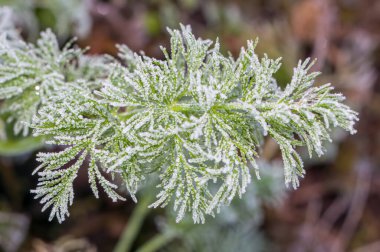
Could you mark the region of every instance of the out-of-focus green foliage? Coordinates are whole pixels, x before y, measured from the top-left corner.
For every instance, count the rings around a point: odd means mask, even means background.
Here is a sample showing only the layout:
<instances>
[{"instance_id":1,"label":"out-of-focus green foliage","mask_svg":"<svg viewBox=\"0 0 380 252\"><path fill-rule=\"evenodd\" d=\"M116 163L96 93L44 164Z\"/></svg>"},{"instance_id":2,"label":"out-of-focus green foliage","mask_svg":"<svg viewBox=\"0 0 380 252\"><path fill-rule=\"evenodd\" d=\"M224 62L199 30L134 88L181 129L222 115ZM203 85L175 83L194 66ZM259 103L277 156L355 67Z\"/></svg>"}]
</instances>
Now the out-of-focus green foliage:
<instances>
[{"instance_id":1,"label":"out-of-focus green foliage","mask_svg":"<svg viewBox=\"0 0 380 252\"><path fill-rule=\"evenodd\" d=\"M28 229L30 220L26 216L19 214L12 213L0 212L0 251L13 252L18 251L21 245L27 234Z\"/></svg>"},{"instance_id":2,"label":"out-of-focus green foliage","mask_svg":"<svg viewBox=\"0 0 380 252\"><path fill-rule=\"evenodd\" d=\"M39 31L49 28L52 28L58 36L66 38L72 34L82 37L87 35L91 27L91 20L89 12L88 1L68 0L0 0L0 5L9 6L13 7L17 16L19 24L27 27L29 34L32 39L37 37Z\"/></svg>"}]
</instances>

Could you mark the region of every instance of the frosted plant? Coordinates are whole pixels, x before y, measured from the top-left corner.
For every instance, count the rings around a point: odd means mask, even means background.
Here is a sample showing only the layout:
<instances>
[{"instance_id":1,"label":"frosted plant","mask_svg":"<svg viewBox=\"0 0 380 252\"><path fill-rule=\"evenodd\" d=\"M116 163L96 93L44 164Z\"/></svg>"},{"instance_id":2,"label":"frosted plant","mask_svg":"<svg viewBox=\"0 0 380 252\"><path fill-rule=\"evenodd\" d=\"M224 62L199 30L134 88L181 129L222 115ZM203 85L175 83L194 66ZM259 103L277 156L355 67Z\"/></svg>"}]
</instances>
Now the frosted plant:
<instances>
[{"instance_id":1,"label":"frosted plant","mask_svg":"<svg viewBox=\"0 0 380 252\"><path fill-rule=\"evenodd\" d=\"M86 80L83 84L88 87L95 86L107 73L109 64L104 62L109 60L105 57L98 56L94 62L94 56L83 56L83 50L72 46L72 42L67 43L65 47L61 50L56 37L50 30L43 32L35 45L24 42L20 39L15 41L8 38L7 33L1 34L0 39L0 99L6 99L1 106L0 112L7 117L8 122L14 121L14 131L16 135L21 132L25 137L29 131L28 125L41 106L56 102L50 99L57 92L69 91L67 85L70 81L74 83L80 79ZM91 60L91 68L89 66Z\"/></svg>"},{"instance_id":2,"label":"frosted plant","mask_svg":"<svg viewBox=\"0 0 380 252\"><path fill-rule=\"evenodd\" d=\"M88 173L91 187L95 195L98 196L97 182L103 187L105 191L113 200L122 199L114 190L117 186L106 179L101 173L99 162L101 162L111 155L110 151L117 152L119 148L126 148L123 142L123 137L119 126L113 114L116 112L106 108L94 100L88 99L85 96L89 94L87 89L82 89L77 86L71 86L70 98L66 100L66 93L57 94L54 98L56 102L48 106L43 106L39 112L39 126L35 128L34 134L39 135L53 135L55 138L47 143L71 146L60 152L56 153L39 153L37 160L43 163L35 171L44 170L39 172L40 178L37 189L33 191L38 197L42 197L41 203L45 203L44 209L52 205L51 217L57 216L58 221L62 221L68 213L67 209L67 205L72 203L74 195L72 184L77 175L79 169L85 161L85 156L91 156L88 160ZM132 170L131 174L138 171ZM104 146L100 150L98 146Z\"/></svg>"},{"instance_id":3,"label":"frosted plant","mask_svg":"<svg viewBox=\"0 0 380 252\"><path fill-rule=\"evenodd\" d=\"M247 48L242 49L237 59L226 57L219 51L219 43L197 38L192 34L190 27L181 26L181 30L169 30L171 37L170 53L163 47L164 60L160 60L132 53L126 46L120 46L120 57L127 62L127 67L114 63L112 72L101 88L94 91L76 84L66 86L71 94L70 98L64 93L55 93L49 106L43 106L33 120L34 135L51 137L50 144L68 146L58 153L39 153L38 158L41 164L36 171L40 176L38 185L34 192L46 209L52 207L51 218L56 217L61 222L69 213L68 208L74 201L73 183L80 167L87 167L90 186L97 197L99 184L113 200L123 199L118 192L118 185L122 182L134 200L139 185L148 175L159 178L157 199L150 207L164 207L172 202L179 222L190 211L194 222L205 222L205 214L213 215L224 205L228 205L237 196L241 197L250 182L252 172L259 178L259 167L256 162L264 137L271 137L279 144L284 163L285 183L295 188L299 187L299 178L304 176L302 159L295 149L299 146L306 146L311 154L323 155L323 142L330 139L331 127L340 127L355 134L354 126L358 114L342 103L344 96L333 92L332 85L312 86L318 73L308 73L312 64L308 60L298 63L291 81L284 90L279 89L273 76L280 66L280 59L272 60L265 55L261 60L254 52L256 42L249 41ZM19 92L18 88L10 88L7 96Z\"/></svg>"}]
</instances>

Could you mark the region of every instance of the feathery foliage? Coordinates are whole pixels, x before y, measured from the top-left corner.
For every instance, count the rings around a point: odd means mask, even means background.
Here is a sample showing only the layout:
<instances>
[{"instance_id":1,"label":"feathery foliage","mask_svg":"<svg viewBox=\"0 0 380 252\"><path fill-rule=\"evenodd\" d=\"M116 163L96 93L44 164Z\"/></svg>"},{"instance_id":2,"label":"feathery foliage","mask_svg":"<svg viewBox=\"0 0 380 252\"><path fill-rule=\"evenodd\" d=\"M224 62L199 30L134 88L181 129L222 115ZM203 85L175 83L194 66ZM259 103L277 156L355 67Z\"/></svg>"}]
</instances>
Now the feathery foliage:
<instances>
[{"instance_id":1,"label":"feathery foliage","mask_svg":"<svg viewBox=\"0 0 380 252\"><path fill-rule=\"evenodd\" d=\"M8 29L3 32L0 38L0 99L5 99L0 109L1 114L7 117L8 122L14 121L14 131L16 135L21 132L25 137L29 131L28 125L41 106L49 106L56 101L51 99L56 93L65 92L70 92L67 84L72 82L79 84L78 80L82 79L86 81L80 83L90 88L99 85L99 81L107 75L109 65L105 63L109 60L106 56L99 57L83 55L83 50L73 46L73 41L66 44L61 51L56 36L49 30L42 32L40 37L35 45L23 42L20 38L14 38L17 33L15 29Z\"/></svg>"},{"instance_id":2,"label":"feathery foliage","mask_svg":"<svg viewBox=\"0 0 380 252\"><path fill-rule=\"evenodd\" d=\"M20 126L22 121L29 122L33 116L32 128L35 136L45 136L51 139L48 143L65 146L64 150L56 153L39 153L38 160L42 163L36 170L40 176L38 185L34 192L46 209L52 207L51 216L62 222L69 213L68 209L74 198L73 183L81 167L87 166L91 188L97 197L99 185L114 200L125 199L118 194L118 184L122 183L134 199L140 183L149 175L160 177L156 201L150 207L164 207L173 202L178 222L190 211L194 222L205 222L205 214L213 215L224 205L229 205L234 198L245 193L253 171L259 178L259 167L256 162L264 137L269 136L278 143L283 157L285 173L285 183L297 188L304 171L301 157L296 151L297 146L306 146L311 154L323 155L323 142L330 139L331 127L340 127L355 134L354 126L358 114L342 103L344 96L334 93L331 85L313 86L314 80L318 73L307 73L312 65L308 60L298 63L291 81L284 90L279 89L273 76L280 67L280 59L272 60L265 55L261 60L254 52L256 42L249 41L247 47L242 49L237 59L224 56L220 51L220 43L197 38L193 35L189 26L181 26L181 30L169 30L171 37L169 50L162 48L164 59L160 60L134 53L125 46L120 46L120 58L126 62L126 66L100 61L98 67L113 70L107 79L92 73L109 73L105 71L92 69L92 59L83 70L72 62L82 58L82 50L66 47L61 51L51 32L44 32L36 46L25 44L23 49L11 48L6 43L1 45L1 98L6 100L2 109L18 119L14 130L27 132L27 126Z\"/></svg>"}]
</instances>

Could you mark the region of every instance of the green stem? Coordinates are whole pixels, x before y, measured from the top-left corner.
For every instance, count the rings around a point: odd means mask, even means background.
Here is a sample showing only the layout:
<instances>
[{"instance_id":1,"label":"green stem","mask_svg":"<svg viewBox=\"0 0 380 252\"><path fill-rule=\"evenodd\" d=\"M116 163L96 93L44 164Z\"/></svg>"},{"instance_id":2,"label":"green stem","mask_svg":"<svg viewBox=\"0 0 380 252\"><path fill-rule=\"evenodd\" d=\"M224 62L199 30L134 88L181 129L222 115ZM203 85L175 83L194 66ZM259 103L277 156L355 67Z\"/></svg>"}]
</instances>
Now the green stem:
<instances>
[{"instance_id":1,"label":"green stem","mask_svg":"<svg viewBox=\"0 0 380 252\"><path fill-rule=\"evenodd\" d=\"M170 106L170 108L171 110L179 112L204 112L205 110L205 108L195 104L188 104L180 103L176 103ZM242 109L242 106L238 103L234 102L230 102L232 103L220 104L214 105L214 109L230 110L235 109Z\"/></svg>"},{"instance_id":2,"label":"green stem","mask_svg":"<svg viewBox=\"0 0 380 252\"><path fill-rule=\"evenodd\" d=\"M170 109L177 112L200 112L204 110L205 109L195 104L189 104L179 103L175 103L170 106Z\"/></svg>"},{"instance_id":3,"label":"green stem","mask_svg":"<svg viewBox=\"0 0 380 252\"><path fill-rule=\"evenodd\" d=\"M118 242L115 247L114 252L126 252L130 251L134 241L140 230L144 220L146 216L150 210L149 205L153 196L151 193L145 192L143 198L139 201L123 231L123 232Z\"/></svg>"},{"instance_id":4,"label":"green stem","mask_svg":"<svg viewBox=\"0 0 380 252\"><path fill-rule=\"evenodd\" d=\"M136 252L153 252L158 251L161 247L165 245L176 237L178 235L173 231L165 231L165 232L158 234L138 249L137 248Z\"/></svg>"},{"instance_id":5,"label":"green stem","mask_svg":"<svg viewBox=\"0 0 380 252\"><path fill-rule=\"evenodd\" d=\"M168 108L173 111L177 112L188 113L204 113L206 108L195 104L178 103L174 103L170 105L169 104ZM220 110L236 110L245 109L239 103L235 102L231 102L231 103L222 104L218 104L213 106L213 109ZM138 107L140 108L134 108L131 110L120 113L115 112L120 119L124 121L126 120L135 114L143 111L147 109L148 108L142 107Z\"/></svg>"}]
</instances>

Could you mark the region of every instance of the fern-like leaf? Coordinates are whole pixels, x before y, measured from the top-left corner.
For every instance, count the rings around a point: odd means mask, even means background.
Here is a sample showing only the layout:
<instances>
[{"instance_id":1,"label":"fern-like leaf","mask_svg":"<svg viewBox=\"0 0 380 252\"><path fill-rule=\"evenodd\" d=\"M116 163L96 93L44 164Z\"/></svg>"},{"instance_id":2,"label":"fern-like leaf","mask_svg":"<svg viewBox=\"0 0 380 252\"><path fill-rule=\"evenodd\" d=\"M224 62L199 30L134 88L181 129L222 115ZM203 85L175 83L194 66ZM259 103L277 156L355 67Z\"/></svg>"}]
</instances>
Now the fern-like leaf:
<instances>
[{"instance_id":1,"label":"fern-like leaf","mask_svg":"<svg viewBox=\"0 0 380 252\"><path fill-rule=\"evenodd\" d=\"M38 195L54 199L61 187L53 181L61 181L65 185L70 185L77 170L77 164L63 168L71 160L80 160L81 154L90 156L89 169L90 184L96 196L99 192L95 184L100 184L112 199L118 199L115 183L108 178L122 179L134 200L139 183L148 175L157 176L161 179L157 186L160 190L152 207L165 207L172 201L179 221L188 213L192 214L194 222L204 222L206 213L212 215L235 198L244 194L253 173L259 178L259 167L256 162L264 137L271 137L279 144L284 163L285 183L297 189L300 179L305 173L301 157L297 152L297 147L306 146L311 154L322 155L325 151L323 147L324 140L330 141L331 127L339 127L353 133L358 114L342 103L344 96L334 93L331 85L313 86L317 73L308 73L312 64L307 60L298 64L291 81L284 90L278 87L273 76L280 67L280 59L272 60L265 55L261 60L254 51L256 42L249 41L246 49L242 49L237 59L226 57L220 52L219 43L194 37L189 26L181 26L181 30L169 30L171 46L170 50L162 49L165 58L160 60L133 53L125 46L121 46L120 57L126 61L126 67L114 63L112 73L99 89L93 91L77 82L68 88L70 93L79 90L73 99L61 94L56 96L52 105L41 109L33 122L34 134L53 137L49 143L70 146L59 154L42 154L41 183L37 189ZM53 200L53 209L64 209L56 216L61 220L71 200ZM49 207L52 201L42 201ZM64 169L57 174L54 169ZM18 92L17 88L8 92Z\"/></svg>"}]
</instances>

